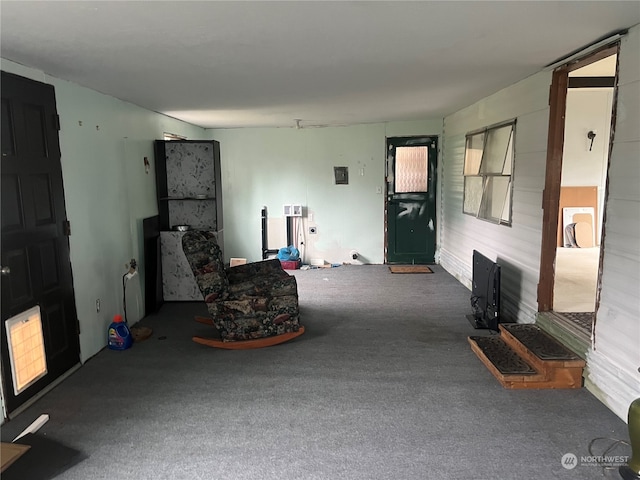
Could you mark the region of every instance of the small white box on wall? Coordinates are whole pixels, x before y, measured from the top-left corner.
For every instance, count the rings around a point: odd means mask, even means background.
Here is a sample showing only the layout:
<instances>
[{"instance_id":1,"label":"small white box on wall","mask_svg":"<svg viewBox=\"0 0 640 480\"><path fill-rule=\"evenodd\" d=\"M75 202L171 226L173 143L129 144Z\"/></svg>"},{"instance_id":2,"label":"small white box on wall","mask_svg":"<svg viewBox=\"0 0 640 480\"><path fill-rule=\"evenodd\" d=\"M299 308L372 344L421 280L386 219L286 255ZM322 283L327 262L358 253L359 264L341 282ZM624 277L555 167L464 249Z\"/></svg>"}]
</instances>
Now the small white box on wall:
<instances>
[{"instance_id":1,"label":"small white box on wall","mask_svg":"<svg viewBox=\"0 0 640 480\"><path fill-rule=\"evenodd\" d=\"M302 205L300 204L287 204L283 205L283 213L285 217L301 217L302 215Z\"/></svg>"}]
</instances>

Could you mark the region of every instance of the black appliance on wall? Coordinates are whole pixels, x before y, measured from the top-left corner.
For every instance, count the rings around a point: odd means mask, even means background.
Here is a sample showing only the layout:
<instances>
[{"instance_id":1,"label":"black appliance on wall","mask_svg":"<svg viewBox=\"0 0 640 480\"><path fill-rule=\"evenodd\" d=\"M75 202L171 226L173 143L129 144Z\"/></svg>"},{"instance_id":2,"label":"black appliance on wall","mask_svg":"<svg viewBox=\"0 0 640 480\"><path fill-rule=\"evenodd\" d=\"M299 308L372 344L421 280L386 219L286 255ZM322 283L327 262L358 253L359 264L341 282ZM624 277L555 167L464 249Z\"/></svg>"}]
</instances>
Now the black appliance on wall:
<instances>
[{"instance_id":1,"label":"black appliance on wall","mask_svg":"<svg viewBox=\"0 0 640 480\"><path fill-rule=\"evenodd\" d=\"M498 325L500 322L500 283L501 269L499 264L486 257L478 251L474 250L472 259L473 263L472 284L472 295L470 299L473 313L467 317L472 326L477 329L487 329L498 331Z\"/></svg>"}]
</instances>

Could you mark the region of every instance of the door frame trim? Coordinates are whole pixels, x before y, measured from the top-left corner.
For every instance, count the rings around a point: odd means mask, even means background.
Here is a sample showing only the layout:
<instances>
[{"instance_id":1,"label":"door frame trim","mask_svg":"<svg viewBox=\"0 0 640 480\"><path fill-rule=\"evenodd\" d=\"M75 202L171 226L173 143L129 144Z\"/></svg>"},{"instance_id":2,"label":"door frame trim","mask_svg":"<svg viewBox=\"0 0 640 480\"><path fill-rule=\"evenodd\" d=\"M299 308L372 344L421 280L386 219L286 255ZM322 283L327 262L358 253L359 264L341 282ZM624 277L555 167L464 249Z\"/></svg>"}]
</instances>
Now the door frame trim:
<instances>
[{"instance_id":1,"label":"door frame trim","mask_svg":"<svg viewBox=\"0 0 640 480\"><path fill-rule=\"evenodd\" d=\"M389 189L389 141L395 139L401 139L409 142L413 140L426 139L435 139L436 145L436 152L433 159L433 164L430 157L428 157L429 169L433 166L433 177L434 209L434 262L438 254L438 233L437 224L438 202L437 189L438 191L438 166L441 136L438 134L423 134L421 135L407 135L385 136L384 179L384 186L383 190L384 200L384 211L383 226L384 230L383 245L383 265L391 265L388 259L388 211ZM414 145L408 144L402 146L427 146L424 141Z\"/></svg>"},{"instance_id":2,"label":"door frame trim","mask_svg":"<svg viewBox=\"0 0 640 480\"><path fill-rule=\"evenodd\" d=\"M554 70L551 83L549 105L550 105L545 182L542 199L543 212L539 282L537 288L538 312L553 311L553 296L555 280L555 266L558 229L560 193L564 140L566 103L569 73L617 53L619 62L620 41L618 40L613 44L607 45L576 60L558 67ZM599 269L596 294L596 312L598 309L600 299L602 264L605 239L606 209L609 188L608 175L605 187L601 233ZM612 127L609 142L607 172L609 169L615 129L617 98L618 66L617 64L611 116Z\"/></svg>"}]
</instances>

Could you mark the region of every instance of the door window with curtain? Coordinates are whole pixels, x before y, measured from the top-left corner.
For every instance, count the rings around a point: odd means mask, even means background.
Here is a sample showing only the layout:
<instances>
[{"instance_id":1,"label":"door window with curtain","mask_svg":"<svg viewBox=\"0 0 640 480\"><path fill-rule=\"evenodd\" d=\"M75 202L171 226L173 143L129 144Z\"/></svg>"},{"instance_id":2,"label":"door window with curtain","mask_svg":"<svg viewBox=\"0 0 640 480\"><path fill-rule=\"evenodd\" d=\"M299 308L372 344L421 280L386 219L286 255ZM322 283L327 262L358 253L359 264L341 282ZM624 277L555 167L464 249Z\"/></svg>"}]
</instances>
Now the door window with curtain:
<instances>
[{"instance_id":1,"label":"door window with curtain","mask_svg":"<svg viewBox=\"0 0 640 480\"><path fill-rule=\"evenodd\" d=\"M426 146L413 146L409 147L397 147L395 161L395 182L394 189L395 193L424 192L428 192L428 150Z\"/></svg>"},{"instance_id":2,"label":"door window with curtain","mask_svg":"<svg viewBox=\"0 0 640 480\"><path fill-rule=\"evenodd\" d=\"M464 190L463 213L496 223L506 225L511 225L512 172L514 157L515 120L488 128L467 135L466 140L464 169Z\"/></svg>"}]
</instances>

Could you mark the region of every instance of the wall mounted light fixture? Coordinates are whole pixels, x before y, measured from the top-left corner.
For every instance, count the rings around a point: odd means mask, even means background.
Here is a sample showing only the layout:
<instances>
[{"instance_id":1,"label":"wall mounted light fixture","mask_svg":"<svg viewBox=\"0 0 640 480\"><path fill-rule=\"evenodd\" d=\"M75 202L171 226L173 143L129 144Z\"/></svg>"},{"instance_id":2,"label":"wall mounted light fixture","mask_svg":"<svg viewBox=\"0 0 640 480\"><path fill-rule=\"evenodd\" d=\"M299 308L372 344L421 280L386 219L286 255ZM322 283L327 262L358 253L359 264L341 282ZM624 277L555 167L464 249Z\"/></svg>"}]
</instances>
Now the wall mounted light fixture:
<instances>
[{"instance_id":1,"label":"wall mounted light fixture","mask_svg":"<svg viewBox=\"0 0 640 480\"><path fill-rule=\"evenodd\" d=\"M594 130L590 130L587 134L587 137L590 141L589 151L591 151L592 150L593 142L596 136L596 132Z\"/></svg>"}]
</instances>

